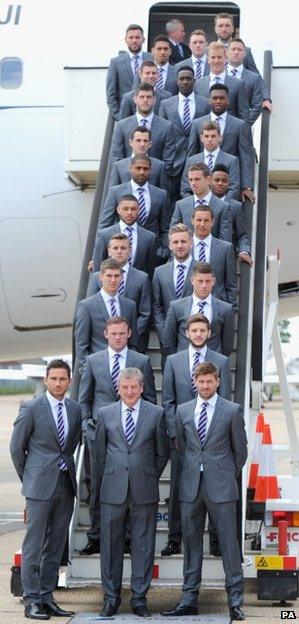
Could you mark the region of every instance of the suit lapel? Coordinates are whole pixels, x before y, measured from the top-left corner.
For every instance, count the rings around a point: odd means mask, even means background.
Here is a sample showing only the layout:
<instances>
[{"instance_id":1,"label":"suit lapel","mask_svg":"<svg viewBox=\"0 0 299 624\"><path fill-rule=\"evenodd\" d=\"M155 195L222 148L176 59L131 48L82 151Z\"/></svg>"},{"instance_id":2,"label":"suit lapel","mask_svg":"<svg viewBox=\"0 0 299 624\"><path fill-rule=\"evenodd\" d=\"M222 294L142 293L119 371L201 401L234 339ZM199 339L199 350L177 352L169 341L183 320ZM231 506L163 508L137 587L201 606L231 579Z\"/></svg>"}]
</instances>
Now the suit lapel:
<instances>
[{"instance_id":1,"label":"suit lapel","mask_svg":"<svg viewBox=\"0 0 299 624\"><path fill-rule=\"evenodd\" d=\"M217 240L213 235L212 238L210 250L210 264L215 265L217 261L218 257L218 242Z\"/></svg>"},{"instance_id":2,"label":"suit lapel","mask_svg":"<svg viewBox=\"0 0 299 624\"><path fill-rule=\"evenodd\" d=\"M192 387L190 371L189 362L189 349L187 349L181 352L181 364L182 372L186 371L186 380L188 377L188 382L189 388L192 392L193 397L194 395L193 389Z\"/></svg>"},{"instance_id":3,"label":"suit lapel","mask_svg":"<svg viewBox=\"0 0 299 624\"><path fill-rule=\"evenodd\" d=\"M175 300L176 298L176 293L174 285L173 278L174 262L172 261L165 264L165 274L166 282L165 287L169 290L171 297L172 295Z\"/></svg>"},{"instance_id":4,"label":"suit lapel","mask_svg":"<svg viewBox=\"0 0 299 624\"><path fill-rule=\"evenodd\" d=\"M206 443L209 439L212 434L215 427L219 419L222 410L222 406L220 405L219 404L219 397L218 397L216 402L214 411L212 419L203 444L204 447Z\"/></svg>"},{"instance_id":5,"label":"suit lapel","mask_svg":"<svg viewBox=\"0 0 299 624\"><path fill-rule=\"evenodd\" d=\"M103 315L106 321L107 320L110 318L104 301L102 296L100 292L95 295L95 301L94 301L96 308L96 309L98 313L100 309L101 311L101 315ZM99 314L96 315L99 316Z\"/></svg>"},{"instance_id":6,"label":"suit lapel","mask_svg":"<svg viewBox=\"0 0 299 624\"><path fill-rule=\"evenodd\" d=\"M108 350L106 349L104 350L99 352L99 363L100 375L103 375L103 383L106 378L107 382L110 386L113 391L113 394L115 394L115 390L112 382L112 378L110 373L109 362ZM103 368L102 372L101 370L101 365Z\"/></svg>"},{"instance_id":7,"label":"suit lapel","mask_svg":"<svg viewBox=\"0 0 299 624\"><path fill-rule=\"evenodd\" d=\"M129 298L130 289L134 281L134 275L135 271L133 267L130 267L127 274L127 278L126 280L124 292L124 296L128 297Z\"/></svg>"},{"instance_id":8,"label":"suit lapel","mask_svg":"<svg viewBox=\"0 0 299 624\"><path fill-rule=\"evenodd\" d=\"M137 421L136 425L132 439L130 446L132 446L133 445L135 440L138 433L142 427L142 423L144 422L144 418L147 411L147 407L144 404L142 399L141 399L139 412Z\"/></svg>"},{"instance_id":9,"label":"suit lapel","mask_svg":"<svg viewBox=\"0 0 299 624\"><path fill-rule=\"evenodd\" d=\"M46 396L46 393L42 398L42 406L44 410L45 416L47 420L48 424L49 423L55 438L59 446L59 448L61 448L59 439L58 432L53 416L52 411L50 405Z\"/></svg>"},{"instance_id":10,"label":"suit lapel","mask_svg":"<svg viewBox=\"0 0 299 624\"><path fill-rule=\"evenodd\" d=\"M201 447L201 445L197 429L196 428L194 420L194 415L197 399L196 397L192 402L192 409L190 409L190 415L188 415L187 420L188 421L190 422L192 428L195 435L195 439L199 446Z\"/></svg>"},{"instance_id":11,"label":"suit lapel","mask_svg":"<svg viewBox=\"0 0 299 624\"><path fill-rule=\"evenodd\" d=\"M183 290L183 297L189 285L191 276L191 272L193 267L196 262L193 257L189 266L186 277ZM193 254L193 246L192 248L192 256Z\"/></svg>"},{"instance_id":12,"label":"suit lapel","mask_svg":"<svg viewBox=\"0 0 299 624\"><path fill-rule=\"evenodd\" d=\"M69 439L72 439L72 434L71 429L73 425L73 420L71 417L71 405L70 401L66 398L65 399L65 405L68 423L68 432L66 438L65 436L65 440L63 448L65 448L67 445Z\"/></svg>"},{"instance_id":13,"label":"suit lapel","mask_svg":"<svg viewBox=\"0 0 299 624\"><path fill-rule=\"evenodd\" d=\"M126 52L123 56L124 65L124 69L134 78L130 61L129 54L127 53Z\"/></svg>"},{"instance_id":14,"label":"suit lapel","mask_svg":"<svg viewBox=\"0 0 299 624\"><path fill-rule=\"evenodd\" d=\"M125 444L127 445L127 441L122 424L121 409L121 401L119 400L118 402L113 405L116 415L116 419L117 417L119 431L122 438Z\"/></svg>"}]
</instances>

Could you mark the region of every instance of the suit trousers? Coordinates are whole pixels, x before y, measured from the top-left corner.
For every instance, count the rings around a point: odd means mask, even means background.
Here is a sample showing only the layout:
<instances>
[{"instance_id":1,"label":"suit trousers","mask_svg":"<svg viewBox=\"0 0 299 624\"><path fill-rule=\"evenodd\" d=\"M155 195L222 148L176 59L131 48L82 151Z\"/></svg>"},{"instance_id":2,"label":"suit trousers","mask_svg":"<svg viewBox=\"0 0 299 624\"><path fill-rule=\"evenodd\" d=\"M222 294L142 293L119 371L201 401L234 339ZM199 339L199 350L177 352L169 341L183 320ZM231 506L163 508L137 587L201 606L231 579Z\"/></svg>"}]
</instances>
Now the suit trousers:
<instances>
[{"instance_id":1,"label":"suit trousers","mask_svg":"<svg viewBox=\"0 0 299 624\"><path fill-rule=\"evenodd\" d=\"M118 607L120 600L122 578L126 521L129 513L131 526L131 563L132 567L131 582L132 597L130 602L133 607L141 606L146 604L146 597L152 577L155 548L155 537L158 503L154 503L139 505L135 503L129 491L126 500L120 505L115 504L101 503L101 578L104 591L104 604L108 603Z\"/></svg>"},{"instance_id":2,"label":"suit trousers","mask_svg":"<svg viewBox=\"0 0 299 624\"><path fill-rule=\"evenodd\" d=\"M170 490L168 510L168 517L169 539L171 541L181 543L181 525L180 504L179 500L178 487L181 471L181 459L179 454L172 441L171 440L170 456L171 462L170 485Z\"/></svg>"},{"instance_id":3,"label":"suit trousers","mask_svg":"<svg viewBox=\"0 0 299 624\"><path fill-rule=\"evenodd\" d=\"M243 604L244 586L239 544L237 537L236 514L236 501L216 503L211 500L207 493L204 481L204 474L202 471L197 498L191 502L181 502L182 531L184 548L184 579L180 604L197 607L198 601L198 594L202 576L203 548L203 537L205 529L206 513L209 512L218 535L225 575L225 584L229 607L239 606Z\"/></svg>"},{"instance_id":4,"label":"suit trousers","mask_svg":"<svg viewBox=\"0 0 299 624\"><path fill-rule=\"evenodd\" d=\"M31 602L42 603L50 602L52 598L52 593L56 586L58 573L67 537L69 525L73 511L74 493L69 474L66 472L59 475L53 495L47 500L39 500L26 498L26 511L27 515L26 532L22 548L22 557L21 578L23 589L23 602L25 606Z\"/></svg>"},{"instance_id":5,"label":"suit trousers","mask_svg":"<svg viewBox=\"0 0 299 624\"><path fill-rule=\"evenodd\" d=\"M101 484L95 477L96 472L94 466L94 440L86 436L85 441L86 448L86 452L89 453L90 471L90 495L89 504L90 524L90 528L87 534L88 540L100 540L100 488Z\"/></svg>"}]
</instances>

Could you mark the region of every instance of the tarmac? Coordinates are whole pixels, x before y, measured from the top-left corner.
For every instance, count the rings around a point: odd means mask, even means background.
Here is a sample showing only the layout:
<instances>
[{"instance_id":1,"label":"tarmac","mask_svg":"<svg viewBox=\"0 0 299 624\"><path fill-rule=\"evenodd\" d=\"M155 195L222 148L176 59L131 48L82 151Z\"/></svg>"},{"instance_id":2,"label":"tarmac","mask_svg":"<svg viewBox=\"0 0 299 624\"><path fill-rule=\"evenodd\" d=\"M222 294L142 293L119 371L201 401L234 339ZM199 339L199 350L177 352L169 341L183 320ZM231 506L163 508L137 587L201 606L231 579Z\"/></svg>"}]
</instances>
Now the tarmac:
<instances>
[{"instance_id":1,"label":"tarmac","mask_svg":"<svg viewBox=\"0 0 299 624\"><path fill-rule=\"evenodd\" d=\"M21 517L15 518L14 514L21 514L23 507L23 499L20 493L20 484L9 459L9 438L22 396L0 397L0 516L9 512L8 521L0 522L0 624L18 624L24 621L24 609L20 598L13 596L10 591L10 579L14 553L20 548L24 532ZM169 622L178 621L191 624L225 624L229 622L225 590L202 589L200 593L198 617L172 618L159 618L160 611L171 609L179 601L180 590L175 588L154 588L148 592L148 607L153 616L150 621ZM101 589L93 587L62 589L56 590L55 599L62 608L73 610L77 613L73 618L55 618L54 622L61 623L85 624L99 620L98 616L102 601ZM282 618L281 611L291 611L291 620L293 613L299 619L299 600L294 601L293 606L284 607L274 606L271 601L257 601L256 580L247 579L245 585L245 595L244 610L248 624L277 624ZM265 406L265 414L267 421L273 423L273 438L282 443L287 442L284 416L280 401L276 401ZM129 597L131 592L127 589L123 589L121 606L115 620L115 624L128 624L140 620L130 613ZM285 460L280 466L280 472L287 474L289 466ZM299 405L295 403L295 410L297 426L299 422Z\"/></svg>"}]
</instances>

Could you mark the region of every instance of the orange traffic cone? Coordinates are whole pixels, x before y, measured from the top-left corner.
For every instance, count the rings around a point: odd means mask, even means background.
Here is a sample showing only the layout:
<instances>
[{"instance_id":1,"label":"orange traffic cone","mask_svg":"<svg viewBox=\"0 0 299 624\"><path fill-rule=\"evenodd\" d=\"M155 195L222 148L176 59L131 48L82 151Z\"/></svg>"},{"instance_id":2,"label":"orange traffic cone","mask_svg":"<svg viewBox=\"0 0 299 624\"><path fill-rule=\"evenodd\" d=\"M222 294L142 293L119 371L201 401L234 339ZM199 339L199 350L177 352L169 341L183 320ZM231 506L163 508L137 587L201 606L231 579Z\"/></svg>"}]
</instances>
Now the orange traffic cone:
<instances>
[{"instance_id":1,"label":"orange traffic cone","mask_svg":"<svg viewBox=\"0 0 299 624\"><path fill-rule=\"evenodd\" d=\"M276 472L270 427L271 426L265 424L262 442L262 446L261 461L258 472L257 479L254 502L264 502L268 499L276 499L280 497Z\"/></svg>"},{"instance_id":2,"label":"orange traffic cone","mask_svg":"<svg viewBox=\"0 0 299 624\"><path fill-rule=\"evenodd\" d=\"M254 442L252 450L250 472L249 476L248 489L255 490L257 480L259 465L261 461L262 445L262 441L265 425L263 413L259 413L257 418Z\"/></svg>"}]
</instances>

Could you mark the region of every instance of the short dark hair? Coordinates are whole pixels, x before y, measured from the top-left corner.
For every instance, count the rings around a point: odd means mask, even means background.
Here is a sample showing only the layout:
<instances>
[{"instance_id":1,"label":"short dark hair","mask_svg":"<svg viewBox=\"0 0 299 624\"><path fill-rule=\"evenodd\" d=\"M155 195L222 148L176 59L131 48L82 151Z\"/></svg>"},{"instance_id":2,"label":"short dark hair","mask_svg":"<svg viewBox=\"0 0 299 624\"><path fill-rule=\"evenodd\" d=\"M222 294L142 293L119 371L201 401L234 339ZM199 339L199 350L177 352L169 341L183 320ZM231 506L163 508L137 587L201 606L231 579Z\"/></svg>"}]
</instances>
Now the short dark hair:
<instances>
[{"instance_id":1,"label":"short dark hair","mask_svg":"<svg viewBox=\"0 0 299 624\"><path fill-rule=\"evenodd\" d=\"M216 162L214 166L212 174L213 173L215 173L217 171L221 171L229 175L229 171L227 166L222 163L218 163Z\"/></svg>"},{"instance_id":2,"label":"short dark hair","mask_svg":"<svg viewBox=\"0 0 299 624\"><path fill-rule=\"evenodd\" d=\"M221 90L226 92L227 96L229 96L229 90L226 84L220 83L218 84L214 84L211 86L209 91L210 95L211 95L213 91L218 90L218 91Z\"/></svg>"},{"instance_id":3,"label":"short dark hair","mask_svg":"<svg viewBox=\"0 0 299 624\"><path fill-rule=\"evenodd\" d=\"M188 169L188 173L192 171L202 171L205 178L210 176L211 174L209 167L204 163L202 162L198 162L200 163L197 163L190 165Z\"/></svg>"},{"instance_id":4,"label":"short dark hair","mask_svg":"<svg viewBox=\"0 0 299 624\"><path fill-rule=\"evenodd\" d=\"M130 138L132 141L134 138L135 132L146 133L149 135L149 141L151 138L151 131L145 127L143 126L136 126L131 133Z\"/></svg>"},{"instance_id":5,"label":"short dark hair","mask_svg":"<svg viewBox=\"0 0 299 624\"><path fill-rule=\"evenodd\" d=\"M207 41L207 36L204 30L200 29L195 29L197 30L192 31L189 36L189 42L192 36L204 36Z\"/></svg>"},{"instance_id":6,"label":"short dark hair","mask_svg":"<svg viewBox=\"0 0 299 624\"><path fill-rule=\"evenodd\" d=\"M123 195L120 199L117 207L124 201L130 201L136 203L139 207L139 203L136 197L132 195L128 194L127 195Z\"/></svg>"},{"instance_id":7,"label":"short dark hair","mask_svg":"<svg viewBox=\"0 0 299 624\"><path fill-rule=\"evenodd\" d=\"M141 92L139 91L144 91L148 92L150 91L155 97L155 92L154 87L150 84L145 82L141 82L136 86L134 90L134 94L135 96L139 94Z\"/></svg>"},{"instance_id":8,"label":"short dark hair","mask_svg":"<svg viewBox=\"0 0 299 624\"><path fill-rule=\"evenodd\" d=\"M106 258L108 259L103 260L100 266L100 273L102 274L107 270L111 269L115 270L119 270L120 274L122 271L122 266L120 262L111 258Z\"/></svg>"},{"instance_id":9,"label":"short dark hair","mask_svg":"<svg viewBox=\"0 0 299 624\"><path fill-rule=\"evenodd\" d=\"M196 213L200 211L207 212L211 214L212 219L214 219L214 213L212 207L207 205L200 205L195 208L194 209L192 213L192 219L193 219Z\"/></svg>"},{"instance_id":10,"label":"short dark hair","mask_svg":"<svg viewBox=\"0 0 299 624\"><path fill-rule=\"evenodd\" d=\"M139 71L141 71L146 67L155 67L157 70L157 67L154 61L153 60L147 59L148 60L143 61L140 66Z\"/></svg>"},{"instance_id":11,"label":"short dark hair","mask_svg":"<svg viewBox=\"0 0 299 624\"><path fill-rule=\"evenodd\" d=\"M196 264L192 267L191 271L191 275L192 277L195 275L200 273L205 274L212 274L214 277L214 270L211 264L206 262L196 262Z\"/></svg>"},{"instance_id":12,"label":"short dark hair","mask_svg":"<svg viewBox=\"0 0 299 624\"><path fill-rule=\"evenodd\" d=\"M153 39L152 46L153 48L157 42L162 41L168 43L171 49L170 39L165 35L161 34L162 35L158 35Z\"/></svg>"},{"instance_id":13,"label":"short dark hair","mask_svg":"<svg viewBox=\"0 0 299 624\"><path fill-rule=\"evenodd\" d=\"M219 377L219 371L216 365L210 362L204 362L200 364L195 368L194 374L195 380L196 378L202 375L212 374L217 380Z\"/></svg>"},{"instance_id":14,"label":"short dark hair","mask_svg":"<svg viewBox=\"0 0 299 624\"><path fill-rule=\"evenodd\" d=\"M71 374L71 370L70 366L67 362L62 359L58 358L51 360L48 364L46 368L46 378L48 377L50 370L59 368L62 369L66 370L69 378L70 380Z\"/></svg>"},{"instance_id":15,"label":"short dark hair","mask_svg":"<svg viewBox=\"0 0 299 624\"><path fill-rule=\"evenodd\" d=\"M200 322L205 324L209 330L211 329L211 325L209 321L205 315L197 313L199 314L194 314L187 319L186 328L188 331L191 324Z\"/></svg>"},{"instance_id":16,"label":"short dark hair","mask_svg":"<svg viewBox=\"0 0 299 624\"><path fill-rule=\"evenodd\" d=\"M106 325L106 330L109 326L123 323L125 323L127 326L129 330L130 327L128 320L125 317L121 316L114 316L116 317L111 317L107 320Z\"/></svg>"},{"instance_id":17,"label":"short dark hair","mask_svg":"<svg viewBox=\"0 0 299 624\"><path fill-rule=\"evenodd\" d=\"M130 24L126 29L126 36L128 32L128 31L133 30L140 30L143 36L144 32L143 29L140 25L136 24Z\"/></svg>"},{"instance_id":18,"label":"short dark hair","mask_svg":"<svg viewBox=\"0 0 299 624\"><path fill-rule=\"evenodd\" d=\"M129 245L130 243L129 239L126 235L126 234L119 232L121 233L117 233L113 234L109 240L108 245L108 249L112 241L117 240L121 240L128 241Z\"/></svg>"},{"instance_id":19,"label":"short dark hair","mask_svg":"<svg viewBox=\"0 0 299 624\"><path fill-rule=\"evenodd\" d=\"M242 44L244 48L246 47L244 41L239 37L234 37L233 39L229 41L228 46L229 47L231 43L237 42Z\"/></svg>"},{"instance_id":20,"label":"short dark hair","mask_svg":"<svg viewBox=\"0 0 299 624\"><path fill-rule=\"evenodd\" d=\"M139 161L143 161L147 162L150 166L151 168L151 160L149 156L145 154L136 154L131 160L131 164L133 164Z\"/></svg>"},{"instance_id":21,"label":"short dark hair","mask_svg":"<svg viewBox=\"0 0 299 624\"><path fill-rule=\"evenodd\" d=\"M176 75L178 78L178 74L182 71L188 71L192 73L192 74L194 78L194 69L190 66L186 65L182 65L184 66L179 67L177 71Z\"/></svg>"},{"instance_id":22,"label":"short dark hair","mask_svg":"<svg viewBox=\"0 0 299 624\"><path fill-rule=\"evenodd\" d=\"M204 131L207 131L216 130L219 135L220 133L220 126L218 122L216 120L215 122L211 121L208 121L204 123L201 129L201 133L202 135Z\"/></svg>"},{"instance_id":23,"label":"short dark hair","mask_svg":"<svg viewBox=\"0 0 299 624\"><path fill-rule=\"evenodd\" d=\"M233 15L227 12L221 12L217 14L214 19L214 24L216 25L218 19L230 19L231 22L234 27L234 19Z\"/></svg>"}]
</instances>

